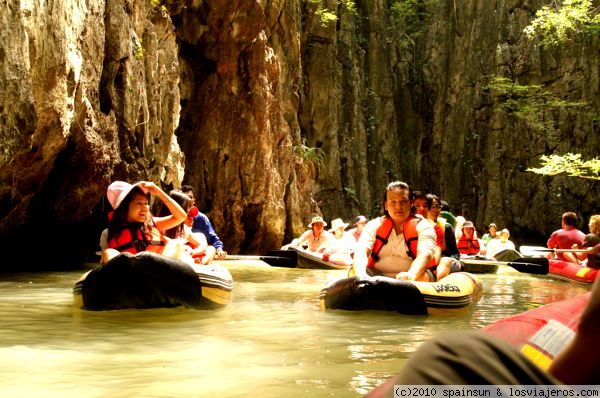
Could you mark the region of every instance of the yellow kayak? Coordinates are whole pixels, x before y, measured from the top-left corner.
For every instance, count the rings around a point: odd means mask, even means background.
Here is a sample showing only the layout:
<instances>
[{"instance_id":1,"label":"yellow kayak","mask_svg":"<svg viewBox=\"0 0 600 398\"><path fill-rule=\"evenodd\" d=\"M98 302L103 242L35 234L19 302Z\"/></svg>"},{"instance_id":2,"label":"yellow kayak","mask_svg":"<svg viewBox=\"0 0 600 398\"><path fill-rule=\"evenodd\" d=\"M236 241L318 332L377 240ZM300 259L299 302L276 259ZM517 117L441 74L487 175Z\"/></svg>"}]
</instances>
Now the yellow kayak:
<instances>
[{"instance_id":1,"label":"yellow kayak","mask_svg":"<svg viewBox=\"0 0 600 398\"><path fill-rule=\"evenodd\" d=\"M394 311L404 314L415 315L440 313L462 309L469 307L481 291L481 281L475 276L465 272L455 272L437 282L420 282L400 280L383 276L377 276L364 279L360 279L355 276L339 280L322 290L320 296L321 309L366 310L377 310Z\"/></svg>"}]
</instances>

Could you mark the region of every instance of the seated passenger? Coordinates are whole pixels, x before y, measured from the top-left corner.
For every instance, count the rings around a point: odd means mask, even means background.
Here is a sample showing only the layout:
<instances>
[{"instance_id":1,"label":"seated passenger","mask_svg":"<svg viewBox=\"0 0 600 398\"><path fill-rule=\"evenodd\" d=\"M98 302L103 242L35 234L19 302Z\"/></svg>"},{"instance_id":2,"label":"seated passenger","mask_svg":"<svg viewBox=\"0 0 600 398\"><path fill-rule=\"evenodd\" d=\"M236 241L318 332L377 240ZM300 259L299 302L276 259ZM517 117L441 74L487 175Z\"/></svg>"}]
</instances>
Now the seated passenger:
<instances>
[{"instance_id":1,"label":"seated passenger","mask_svg":"<svg viewBox=\"0 0 600 398\"><path fill-rule=\"evenodd\" d=\"M186 213L176 202L157 186L153 183L143 181L132 185L122 181L115 181L108 186L107 197L114 211L108 226L106 248L102 252L101 262L106 262L122 252L128 252L134 254L144 251L149 251L161 254L168 249L169 239L164 236L161 231L172 228L182 223L186 217ZM168 208L171 214L164 217L153 217L150 210L148 193L158 197Z\"/></svg>"},{"instance_id":2,"label":"seated passenger","mask_svg":"<svg viewBox=\"0 0 600 398\"><path fill-rule=\"evenodd\" d=\"M330 233L324 230L324 228L327 224L321 216L314 216L308 226L311 229L304 232L298 239L294 239L289 245L282 247L283 250L290 248L304 249L308 252L317 253L323 253L332 239L334 238Z\"/></svg>"},{"instance_id":3,"label":"seated passenger","mask_svg":"<svg viewBox=\"0 0 600 398\"><path fill-rule=\"evenodd\" d=\"M575 249L588 249L592 248L600 243L600 215L591 215L589 223L589 229L590 233L585 236L583 244L581 246L574 244L572 248ZM584 253L573 253L578 260L583 263L588 257L588 252Z\"/></svg>"},{"instance_id":4,"label":"seated passenger","mask_svg":"<svg viewBox=\"0 0 600 398\"><path fill-rule=\"evenodd\" d=\"M481 239L483 243L482 251L484 247L485 248L487 249L489 242L494 239L496 239L500 236L497 236L497 227L495 223L490 223L488 227L488 232L483 235Z\"/></svg>"},{"instance_id":5,"label":"seated passenger","mask_svg":"<svg viewBox=\"0 0 600 398\"><path fill-rule=\"evenodd\" d=\"M490 240L487 248L486 257L492 259L496 254L506 250L515 250L515 246L513 242L509 240L510 234L508 229L505 228L501 230L499 239L494 239Z\"/></svg>"},{"instance_id":6,"label":"seated passenger","mask_svg":"<svg viewBox=\"0 0 600 398\"><path fill-rule=\"evenodd\" d=\"M359 215L356 219L354 224L355 228L352 229L347 232L354 238L357 243L363 230L368 221L365 216L361 215Z\"/></svg>"},{"instance_id":7,"label":"seated passenger","mask_svg":"<svg viewBox=\"0 0 600 398\"><path fill-rule=\"evenodd\" d=\"M442 217L440 217L442 207L441 203L443 202L439 197L433 194L429 194L431 195L432 204L429 213L430 218L436 222L444 232L444 245L442 249L442 257L451 257L457 259L461 258L458 250L454 230L452 224Z\"/></svg>"},{"instance_id":8,"label":"seated passenger","mask_svg":"<svg viewBox=\"0 0 600 398\"><path fill-rule=\"evenodd\" d=\"M215 248L214 256L208 251L203 259L203 263L211 262L213 258L218 260L226 258L227 253L223 248L223 244L216 232L211 222L207 216L201 212L199 210L190 223L190 221L186 221L191 227L193 232L198 232L204 234L209 244ZM195 206L195 200L194 191L192 187L188 185L184 185L182 188L182 192L189 196L192 201L192 206Z\"/></svg>"},{"instance_id":9,"label":"seated passenger","mask_svg":"<svg viewBox=\"0 0 600 398\"><path fill-rule=\"evenodd\" d=\"M191 226L187 225L198 214L198 209L194 206L190 197L181 191L173 190L169 194L187 213L186 222L167 230L163 231L166 236L179 242L177 246L173 245L175 252L169 256L188 261L190 256L192 262L198 263L207 264L214 258L216 251L215 247L208 244L206 237L201 232L192 232ZM158 216L166 216L171 214L166 206L162 206L158 212Z\"/></svg>"},{"instance_id":10,"label":"seated passenger","mask_svg":"<svg viewBox=\"0 0 600 398\"><path fill-rule=\"evenodd\" d=\"M442 279L450 273L462 270L462 265L458 259L460 255L457 248L454 232L451 225L447 223L445 219L438 217L441 207L439 197L433 194L428 194L426 197L429 208L424 215L426 217L437 226L442 233L441 240L436 243L440 246L441 251L437 266L434 270L438 281Z\"/></svg>"},{"instance_id":11,"label":"seated passenger","mask_svg":"<svg viewBox=\"0 0 600 398\"><path fill-rule=\"evenodd\" d=\"M415 281L430 281L430 274L426 272L431 261L436 242L436 236L433 226L421 217L414 215L412 191L407 183L396 181L389 184L385 190L383 203L384 215L368 222L363 231L359 240L353 263L355 274L360 278L367 278L374 275L383 275L399 279Z\"/></svg>"},{"instance_id":12,"label":"seated passenger","mask_svg":"<svg viewBox=\"0 0 600 398\"><path fill-rule=\"evenodd\" d=\"M459 240L462 235L462 227L466 220L463 216L458 216L456 217L455 232L455 237L457 241Z\"/></svg>"},{"instance_id":13,"label":"seated passenger","mask_svg":"<svg viewBox=\"0 0 600 398\"><path fill-rule=\"evenodd\" d=\"M333 220L331 224L332 226L329 232L332 234L333 238L328 243L322 255L315 253L315 255L320 256L325 261L340 265L351 266L352 264L352 256L355 250L356 242L353 237L346 232L345 229L348 225L348 223L344 223L343 220L338 218Z\"/></svg>"},{"instance_id":14,"label":"seated passenger","mask_svg":"<svg viewBox=\"0 0 600 398\"><path fill-rule=\"evenodd\" d=\"M465 221L462 226L462 233L460 238L457 242L457 246L460 253L461 253L461 257L477 255L480 251L480 244L477 237L476 229L471 221Z\"/></svg>"},{"instance_id":15,"label":"seated passenger","mask_svg":"<svg viewBox=\"0 0 600 398\"><path fill-rule=\"evenodd\" d=\"M583 243L585 236L581 231L576 228L578 221L577 213L571 212L565 212L562 216L562 228L553 232L547 243L547 248L566 249L572 249L574 244L581 246ZM578 261L572 253L556 253L556 259L578 263Z\"/></svg>"}]
</instances>

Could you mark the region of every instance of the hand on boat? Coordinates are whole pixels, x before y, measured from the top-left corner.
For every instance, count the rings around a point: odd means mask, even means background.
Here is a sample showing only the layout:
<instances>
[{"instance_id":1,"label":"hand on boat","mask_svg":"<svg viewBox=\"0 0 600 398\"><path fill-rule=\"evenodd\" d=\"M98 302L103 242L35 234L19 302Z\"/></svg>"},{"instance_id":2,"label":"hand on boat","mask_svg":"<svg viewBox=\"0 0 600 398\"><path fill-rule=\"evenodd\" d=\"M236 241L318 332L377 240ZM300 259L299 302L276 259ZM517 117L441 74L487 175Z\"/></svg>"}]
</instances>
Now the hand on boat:
<instances>
[{"instance_id":1,"label":"hand on boat","mask_svg":"<svg viewBox=\"0 0 600 398\"><path fill-rule=\"evenodd\" d=\"M416 280L416 277L415 277L408 272L402 271L404 272L401 272L396 275L396 279L403 280L413 281Z\"/></svg>"},{"instance_id":2,"label":"hand on boat","mask_svg":"<svg viewBox=\"0 0 600 398\"><path fill-rule=\"evenodd\" d=\"M215 254L214 259L218 260L222 260L226 258L227 256L227 252L221 249L218 249Z\"/></svg>"}]
</instances>

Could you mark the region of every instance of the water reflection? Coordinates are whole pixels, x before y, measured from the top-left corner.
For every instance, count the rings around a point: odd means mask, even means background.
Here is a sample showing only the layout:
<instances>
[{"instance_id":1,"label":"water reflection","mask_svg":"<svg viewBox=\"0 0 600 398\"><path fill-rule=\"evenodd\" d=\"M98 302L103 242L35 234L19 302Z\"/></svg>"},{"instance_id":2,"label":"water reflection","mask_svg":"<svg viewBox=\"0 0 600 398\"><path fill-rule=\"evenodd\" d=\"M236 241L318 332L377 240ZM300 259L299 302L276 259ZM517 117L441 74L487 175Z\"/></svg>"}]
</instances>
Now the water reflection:
<instances>
[{"instance_id":1,"label":"water reflection","mask_svg":"<svg viewBox=\"0 0 600 398\"><path fill-rule=\"evenodd\" d=\"M551 302L568 298L589 290L588 286L548 280L514 272L482 276L483 288L481 298L465 311L441 316L402 316L394 313L378 312L320 311L318 299L319 292L326 283L344 276L344 271L301 270L263 267L244 267L236 265L229 268L235 280L233 303L221 311L194 311L181 308L167 309L91 312L74 309L71 304L71 288L82 272L1 275L0 280L0 314L4 322L0 334L0 395L5 396L54 396L59 397L92 396L204 396L237 397L249 392L259 392L262 397L297 396L324 396L349 397L362 395L400 370L411 353L432 336L441 331L479 328L501 318Z\"/></svg>"}]
</instances>

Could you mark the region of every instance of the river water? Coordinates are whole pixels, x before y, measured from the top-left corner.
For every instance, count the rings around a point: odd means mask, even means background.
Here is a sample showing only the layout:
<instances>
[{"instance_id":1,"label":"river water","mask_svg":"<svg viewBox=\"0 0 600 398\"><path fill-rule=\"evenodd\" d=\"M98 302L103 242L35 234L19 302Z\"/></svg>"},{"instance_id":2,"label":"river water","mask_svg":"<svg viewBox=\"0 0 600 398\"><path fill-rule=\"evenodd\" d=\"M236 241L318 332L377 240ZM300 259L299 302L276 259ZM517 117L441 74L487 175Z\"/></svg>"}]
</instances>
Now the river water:
<instances>
[{"instance_id":1,"label":"river water","mask_svg":"<svg viewBox=\"0 0 600 398\"><path fill-rule=\"evenodd\" d=\"M408 357L425 341L440 331L478 329L498 319L588 291L590 286L551 280L503 269L498 275L482 275L483 295L469 310L454 314L433 316L408 316L384 312L320 311L318 297L319 291L327 282L344 276L344 271L303 270L240 265L228 266L235 280L233 301L225 309L217 311L198 311L185 308L94 312L74 309L72 305L72 286L84 271L55 272L0 275L0 397L239 397L251 394L266 397L355 397L364 394L400 370Z\"/></svg>"}]
</instances>

